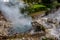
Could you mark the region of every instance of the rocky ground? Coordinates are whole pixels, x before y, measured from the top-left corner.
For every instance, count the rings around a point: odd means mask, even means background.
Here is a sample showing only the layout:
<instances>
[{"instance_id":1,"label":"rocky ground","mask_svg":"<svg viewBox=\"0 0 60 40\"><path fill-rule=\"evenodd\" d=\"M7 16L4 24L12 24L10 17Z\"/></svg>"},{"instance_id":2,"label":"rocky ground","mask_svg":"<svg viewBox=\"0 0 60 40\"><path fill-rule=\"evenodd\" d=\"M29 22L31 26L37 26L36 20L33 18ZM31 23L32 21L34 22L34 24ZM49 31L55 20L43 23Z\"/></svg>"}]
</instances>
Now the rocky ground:
<instances>
[{"instance_id":1,"label":"rocky ground","mask_svg":"<svg viewBox=\"0 0 60 40\"><path fill-rule=\"evenodd\" d=\"M45 35L45 32L44 31L41 31L40 30L38 32L31 31L30 33L26 33L26 34L15 34L15 35L11 36L8 35L9 32L8 30L9 30L11 24L10 24L10 22L8 22L4 17L0 11L0 40L20 40L21 39L21 40L42 40L43 36ZM36 27L33 27L33 30L35 30L37 26L39 26L39 24L37 25L37 23L34 23L35 25L32 25ZM40 32L39 32L40 31ZM42 37L41 37L42 36Z\"/></svg>"},{"instance_id":2,"label":"rocky ground","mask_svg":"<svg viewBox=\"0 0 60 40\"><path fill-rule=\"evenodd\" d=\"M2 14L0 10L0 40L1 40L1 38L5 37L3 36L8 36L9 31L8 33L8 31L10 27L11 23L10 25L10 22L7 21Z\"/></svg>"},{"instance_id":3,"label":"rocky ground","mask_svg":"<svg viewBox=\"0 0 60 40\"><path fill-rule=\"evenodd\" d=\"M59 21L58 21L55 19L44 17L41 18L41 17L36 20L37 19L34 20L32 24L33 28L31 32L24 34L26 33L22 34L16 34L12 36L8 36L9 31L8 31L10 27L11 23L10 25L10 22L5 19L1 12L0 13L0 39L3 40L3 39L6 40L6 39L9 40L21 40L19 39L24 40L42 40L43 37L43 40L59 40L57 39L59 34L59 32L57 36L57 34L56 32L57 32L55 29L58 27L59 29L59 23L60 25ZM55 33L54 35L50 33ZM39 30L39 28L40 28L40 29ZM55 32L54 32L54 31L55 31Z\"/></svg>"},{"instance_id":4,"label":"rocky ground","mask_svg":"<svg viewBox=\"0 0 60 40\"><path fill-rule=\"evenodd\" d=\"M58 11L53 12L47 16L39 18L38 19L37 21L36 19L37 22L45 27L46 31L47 38L48 36L50 36L48 37L53 36L57 38L59 39L57 40L60 40L60 36L59 38L60 32L60 9L56 10Z\"/></svg>"}]
</instances>

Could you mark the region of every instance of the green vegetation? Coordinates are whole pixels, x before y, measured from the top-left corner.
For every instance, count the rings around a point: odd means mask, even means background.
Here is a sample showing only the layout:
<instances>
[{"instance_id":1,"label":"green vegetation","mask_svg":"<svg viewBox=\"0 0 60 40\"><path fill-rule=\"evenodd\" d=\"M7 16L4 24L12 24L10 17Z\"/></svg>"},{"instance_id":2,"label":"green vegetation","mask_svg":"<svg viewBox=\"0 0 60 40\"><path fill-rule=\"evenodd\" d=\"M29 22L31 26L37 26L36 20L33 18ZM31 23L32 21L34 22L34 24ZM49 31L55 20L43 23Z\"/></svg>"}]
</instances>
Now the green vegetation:
<instances>
[{"instance_id":1,"label":"green vegetation","mask_svg":"<svg viewBox=\"0 0 60 40\"><path fill-rule=\"evenodd\" d=\"M59 4L60 0L22 0L29 5L29 7L25 9L28 11L30 12L28 13L33 13L41 11L49 11L53 8L54 8Z\"/></svg>"},{"instance_id":2,"label":"green vegetation","mask_svg":"<svg viewBox=\"0 0 60 40\"><path fill-rule=\"evenodd\" d=\"M46 7L44 5L40 5L36 4L38 5L33 5L32 8L34 8L37 9L35 8Z\"/></svg>"},{"instance_id":3,"label":"green vegetation","mask_svg":"<svg viewBox=\"0 0 60 40\"><path fill-rule=\"evenodd\" d=\"M28 10L29 10L29 13L34 13L35 12L47 10L46 6L39 4L41 5L37 4L32 5Z\"/></svg>"}]
</instances>

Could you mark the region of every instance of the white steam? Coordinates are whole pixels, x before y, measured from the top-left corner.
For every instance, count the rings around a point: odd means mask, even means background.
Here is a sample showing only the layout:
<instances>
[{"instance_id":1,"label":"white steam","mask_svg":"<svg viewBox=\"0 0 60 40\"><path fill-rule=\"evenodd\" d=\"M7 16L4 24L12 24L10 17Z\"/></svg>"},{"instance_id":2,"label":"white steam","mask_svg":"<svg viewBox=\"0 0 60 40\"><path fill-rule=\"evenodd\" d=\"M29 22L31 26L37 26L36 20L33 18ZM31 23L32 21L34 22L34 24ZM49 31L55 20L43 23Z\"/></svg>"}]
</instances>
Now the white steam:
<instances>
[{"instance_id":1,"label":"white steam","mask_svg":"<svg viewBox=\"0 0 60 40\"><path fill-rule=\"evenodd\" d=\"M16 33L20 33L25 32L31 29L32 28L31 23L31 17L27 16L26 18L22 13L21 15L21 10L19 10L19 7L22 8L26 7L23 5L26 5L22 3L24 2L20 2L20 4L18 1L14 0L10 0L10 2L6 3L8 2L0 2L0 10L1 10L3 15L4 15L6 19L12 22L12 26L13 28L9 31L12 31L11 34Z\"/></svg>"}]
</instances>

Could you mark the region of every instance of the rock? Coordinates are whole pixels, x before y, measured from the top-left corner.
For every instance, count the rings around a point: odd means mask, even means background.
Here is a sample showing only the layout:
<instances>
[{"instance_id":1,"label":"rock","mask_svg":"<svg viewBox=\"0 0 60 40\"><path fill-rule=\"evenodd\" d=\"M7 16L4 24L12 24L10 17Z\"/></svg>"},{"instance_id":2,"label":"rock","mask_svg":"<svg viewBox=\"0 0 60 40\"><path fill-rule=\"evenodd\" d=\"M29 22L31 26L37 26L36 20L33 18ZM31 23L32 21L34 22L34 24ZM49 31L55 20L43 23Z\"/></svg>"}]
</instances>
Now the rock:
<instances>
[{"instance_id":1,"label":"rock","mask_svg":"<svg viewBox=\"0 0 60 40\"><path fill-rule=\"evenodd\" d=\"M35 21L36 22L32 22L33 29L37 32L41 31L45 31L45 27L44 29L43 25L40 24Z\"/></svg>"},{"instance_id":2,"label":"rock","mask_svg":"<svg viewBox=\"0 0 60 40\"><path fill-rule=\"evenodd\" d=\"M8 33L8 31L11 25L9 21L6 20L2 14L1 10L0 13L0 36L8 36L9 31Z\"/></svg>"}]
</instances>

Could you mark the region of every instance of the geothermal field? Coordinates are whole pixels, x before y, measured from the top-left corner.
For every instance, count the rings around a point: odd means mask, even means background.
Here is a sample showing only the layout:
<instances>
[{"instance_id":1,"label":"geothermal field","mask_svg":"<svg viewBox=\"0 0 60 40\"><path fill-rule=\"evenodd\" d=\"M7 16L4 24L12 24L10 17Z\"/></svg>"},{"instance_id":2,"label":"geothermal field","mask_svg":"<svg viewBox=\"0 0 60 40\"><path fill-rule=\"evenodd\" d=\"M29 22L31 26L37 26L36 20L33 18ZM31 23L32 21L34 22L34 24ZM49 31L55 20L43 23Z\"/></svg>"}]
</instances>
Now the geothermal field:
<instances>
[{"instance_id":1,"label":"geothermal field","mask_svg":"<svg viewBox=\"0 0 60 40\"><path fill-rule=\"evenodd\" d=\"M60 40L60 0L0 0L0 40Z\"/></svg>"}]
</instances>

